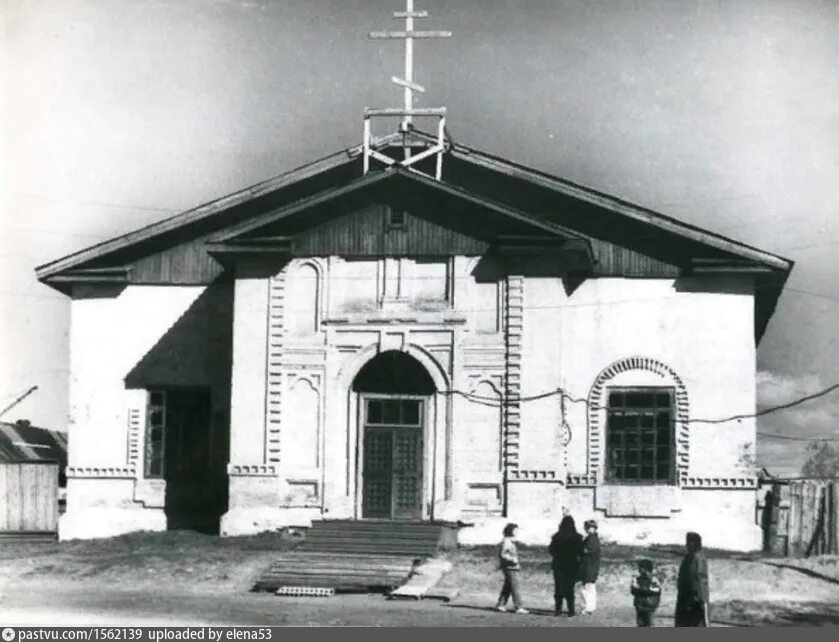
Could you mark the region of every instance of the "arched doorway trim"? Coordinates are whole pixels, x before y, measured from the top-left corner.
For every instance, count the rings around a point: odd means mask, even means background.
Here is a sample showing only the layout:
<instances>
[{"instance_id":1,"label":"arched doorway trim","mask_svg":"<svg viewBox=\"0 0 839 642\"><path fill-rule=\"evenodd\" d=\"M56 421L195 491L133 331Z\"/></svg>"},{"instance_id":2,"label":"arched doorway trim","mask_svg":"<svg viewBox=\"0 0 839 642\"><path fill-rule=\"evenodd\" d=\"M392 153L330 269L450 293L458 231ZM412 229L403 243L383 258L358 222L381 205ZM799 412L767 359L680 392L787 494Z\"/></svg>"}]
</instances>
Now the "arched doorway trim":
<instances>
[{"instance_id":1,"label":"arched doorway trim","mask_svg":"<svg viewBox=\"0 0 839 642\"><path fill-rule=\"evenodd\" d=\"M427 412L427 424L425 436L425 479L423 502L423 517L434 519L435 504L451 498L451 396L447 393L450 389L450 379L446 371L432 353L420 345L407 343L399 351L413 357L425 370L433 381L437 393L429 397ZM380 344L376 342L359 350L346 360L339 370L334 382L336 392L345 396L348 411L346 416L347 454L347 496L353 500L355 517L361 518L362 463L359 459L360 442L363 438L359 402L361 393L353 392L353 382L363 367L380 353L389 351L380 349Z\"/></svg>"}]
</instances>

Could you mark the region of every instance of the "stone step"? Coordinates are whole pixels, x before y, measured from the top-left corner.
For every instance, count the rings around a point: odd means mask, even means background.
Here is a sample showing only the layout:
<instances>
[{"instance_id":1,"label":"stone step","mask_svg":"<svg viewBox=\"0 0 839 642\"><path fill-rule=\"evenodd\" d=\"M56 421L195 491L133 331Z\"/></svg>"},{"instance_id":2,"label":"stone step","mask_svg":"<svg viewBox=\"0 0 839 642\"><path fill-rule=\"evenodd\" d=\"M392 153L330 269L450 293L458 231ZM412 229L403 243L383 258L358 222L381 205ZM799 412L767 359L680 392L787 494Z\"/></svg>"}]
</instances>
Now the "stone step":
<instances>
[{"instance_id":1,"label":"stone step","mask_svg":"<svg viewBox=\"0 0 839 642\"><path fill-rule=\"evenodd\" d=\"M453 526L438 523L379 520L327 520L313 522L306 532L305 539L299 548L278 558L257 580L254 589L275 591L281 587L296 587L329 588L339 591L357 591L375 589L392 589L405 583L415 567L415 562L435 555L443 540L451 540Z\"/></svg>"}]
</instances>

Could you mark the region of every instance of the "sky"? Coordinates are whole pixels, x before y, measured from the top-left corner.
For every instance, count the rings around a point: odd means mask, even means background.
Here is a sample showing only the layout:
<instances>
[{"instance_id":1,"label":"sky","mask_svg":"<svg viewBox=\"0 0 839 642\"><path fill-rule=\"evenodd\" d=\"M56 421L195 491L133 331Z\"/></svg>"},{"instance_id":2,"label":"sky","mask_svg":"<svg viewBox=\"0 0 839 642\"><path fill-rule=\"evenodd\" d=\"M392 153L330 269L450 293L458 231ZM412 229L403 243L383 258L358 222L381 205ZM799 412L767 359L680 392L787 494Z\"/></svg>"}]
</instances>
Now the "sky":
<instances>
[{"instance_id":1,"label":"sky","mask_svg":"<svg viewBox=\"0 0 839 642\"><path fill-rule=\"evenodd\" d=\"M839 382L839 343L836 330L839 261L839 2L832 0L417 0L416 6L431 13L422 28L452 30L453 38L416 44L416 80L428 88L417 104L449 107L448 125L454 140L575 181L794 260L796 265L758 352L760 408L782 403ZM361 141L363 107L398 105L402 94L389 80L403 69L401 42L367 40L368 31L399 27L390 12L405 8L402 0L4 0L0 12L0 409L33 384L40 388L2 419L26 418L51 428L66 429L69 308L67 298L34 280L34 267L252 184ZM800 407L761 418L760 432L798 438L839 437L839 392ZM808 442L761 438L758 444L759 462L778 474L796 474Z\"/></svg>"}]
</instances>

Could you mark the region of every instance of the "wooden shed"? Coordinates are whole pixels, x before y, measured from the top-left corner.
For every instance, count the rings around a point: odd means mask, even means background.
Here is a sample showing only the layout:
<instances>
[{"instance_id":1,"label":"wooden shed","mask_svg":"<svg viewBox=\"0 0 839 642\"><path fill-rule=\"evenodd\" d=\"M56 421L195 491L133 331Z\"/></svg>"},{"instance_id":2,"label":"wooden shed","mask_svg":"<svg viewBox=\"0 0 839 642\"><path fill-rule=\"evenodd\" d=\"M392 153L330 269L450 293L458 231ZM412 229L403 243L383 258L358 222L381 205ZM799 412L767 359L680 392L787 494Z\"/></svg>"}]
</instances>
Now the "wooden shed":
<instances>
[{"instance_id":1,"label":"wooden shed","mask_svg":"<svg viewBox=\"0 0 839 642\"><path fill-rule=\"evenodd\" d=\"M758 505L759 517L764 534L764 551L776 556L805 557L816 555L839 555L839 478L799 478L795 479L775 479L761 487Z\"/></svg>"},{"instance_id":2,"label":"wooden shed","mask_svg":"<svg viewBox=\"0 0 839 642\"><path fill-rule=\"evenodd\" d=\"M60 494L66 463L67 442L65 434L32 426L27 421L13 423L0 422L0 539L56 537L58 523Z\"/></svg>"}]
</instances>

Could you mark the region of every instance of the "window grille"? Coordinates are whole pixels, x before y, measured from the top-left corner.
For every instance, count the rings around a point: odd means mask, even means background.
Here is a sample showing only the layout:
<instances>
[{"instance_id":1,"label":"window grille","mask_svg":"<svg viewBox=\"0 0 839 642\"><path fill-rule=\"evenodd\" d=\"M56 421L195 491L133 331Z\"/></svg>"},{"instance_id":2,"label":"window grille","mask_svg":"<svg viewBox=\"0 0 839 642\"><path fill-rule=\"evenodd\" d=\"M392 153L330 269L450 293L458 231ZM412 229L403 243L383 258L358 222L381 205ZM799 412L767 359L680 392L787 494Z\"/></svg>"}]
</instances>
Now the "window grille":
<instances>
[{"instance_id":1,"label":"window grille","mask_svg":"<svg viewBox=\"0 0 839 642\"><path fill-rule=\"evenodd\" d=\"M670 388L646 388L610 388L608 395L607 420L606 481L618 483L674 484L675 455L674 422L674 391Z\"/></svg>"}]
</instances>

